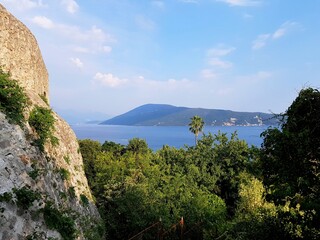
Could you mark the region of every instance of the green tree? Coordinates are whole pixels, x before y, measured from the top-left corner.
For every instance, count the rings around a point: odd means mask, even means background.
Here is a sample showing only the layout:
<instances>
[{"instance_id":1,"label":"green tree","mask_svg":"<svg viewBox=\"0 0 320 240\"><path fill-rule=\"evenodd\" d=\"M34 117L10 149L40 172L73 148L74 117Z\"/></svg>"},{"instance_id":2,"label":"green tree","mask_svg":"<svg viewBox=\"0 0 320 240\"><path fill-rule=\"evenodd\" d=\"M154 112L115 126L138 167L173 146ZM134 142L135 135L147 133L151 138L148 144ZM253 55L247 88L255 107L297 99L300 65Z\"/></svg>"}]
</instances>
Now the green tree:
<instances>
[{"instance_id":1,"label":"green tree","mask_svg":"<svg viewBox=\"0 0 320 240\"><path fill-rule=\"evenodd\" d=\"M195 144L197 144L198 138L199 133L201 133L203 129L204 125L204 123L203 119L199 116L196 115L191 118L191 121L189 125L189 129L195 136Z\"/></svg>"},{"instance_id":2,"label":"green tree","mask_svg":"<svg viewBox=\"0 0 320 240\"><path fill-rule=\"evenodd\" d=\"M126 150L135 154L147 154L151 152L151 151L148 146L148 145L145 140L137 138L132 138L134 139L129 140L129 142L126 149L128 149Z\"/></svg>"},{"instance_id":3,"label":"green tree","mask_svg":"<svg viewBox=\"0 0 320 240\"><path fill-rule=\"evenodd\" d=\"M91 140L89 139L85 139L83 140L78 140L79 145L81 154L83 159L85 173L88 180L88 182L91 188L93 188L94 184L94 179L96 174L95 169L95 163L97 156L101 151L102 148L100 142Z\"/></svg>"},{"instance_id":4,"label":"green tree","mask_svg":"<svg viewBox=\"0 0 320 240\"><path fill-rule=\"evenodd\" d=\"M268 188L269 192L268 198L272 200L279 205L283 205L289 199L294 209L299 205L299 211L288 211L291 217L287 217L287 213L281 215L282 220L290 219L291 225L300 226L301 231L298 235L296 231L290 231L294 236L298 236L310 239L315 239L319 238L320 232L317 225L320 220L320 214L307 218L302 219L294 217L294 212L305 211L311 211L320 212L320 123L320 92L316 89L308 88L300 91L298 96L283 115L280 128L270 128L262 134L264 140L262 148L261 165L264 182Z\"/></svg>"},{"instance_id":5,"label":"green tree","mask_svg":"<svg viewBox=\"0 0 320 240\"><path fill-rule=\"evenodd\" d=\"M101 150L107 152L111 152L115 155L120 156L124 154L126 150L125 146L122 145L111 141L106 141L102 144L101 149Z\"/></svg>"}]
</instances>

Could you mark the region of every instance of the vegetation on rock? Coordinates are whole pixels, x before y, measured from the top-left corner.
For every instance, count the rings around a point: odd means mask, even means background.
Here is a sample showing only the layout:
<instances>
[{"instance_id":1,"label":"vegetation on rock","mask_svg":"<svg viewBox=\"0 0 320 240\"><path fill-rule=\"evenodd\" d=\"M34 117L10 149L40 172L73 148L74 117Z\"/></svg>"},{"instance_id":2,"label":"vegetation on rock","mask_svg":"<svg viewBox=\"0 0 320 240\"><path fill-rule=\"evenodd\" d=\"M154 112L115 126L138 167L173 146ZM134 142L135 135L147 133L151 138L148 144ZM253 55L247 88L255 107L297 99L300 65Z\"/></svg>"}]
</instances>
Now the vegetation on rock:
<instances>
[{"instance_id":1,"label":"vegetation on rock","mask_svg":"<svg viewBox=\"0 0 320 240\"><path fill-rule=\"evenodd\" d=\"M28 99L23 89L16 81L11 78L9 74L0 69L0 111L6 114L7 118L8 118L9 122L22 126L25 121L24 115L25 107L26 109Z\"/></svg>"},{"instance_id":2,"label":"vegetation on rock","mask_svg":"<svg viewBox=\"0 0 320 240\"><path fill-rule=\"evenodd\" d=\"M48 139L50 141L52 145L56 145L58 144L58 140L53 134L55 129L54 126L55 120L52 114L52 110L44 107L36 106L31 112L29 118L28 123L29 121L30 126L34 128L38 136L38 137L35 142L41 151L44 151L44 145Z\"/></svg>"},{"instance_id":3,"label":"vegetation on rock","mask_svg":"<svg viewBox=\"0 0 320 240\"><path fill-rule=\"evenodd\" d=\"M47 226L51 229L57 230L61 235L64 240L72 240L76 238L76 228L74 220L69 216L63 212L54 207L52 203L48 202L42 210L45 222Z\"/></svg>"}]
</instances>

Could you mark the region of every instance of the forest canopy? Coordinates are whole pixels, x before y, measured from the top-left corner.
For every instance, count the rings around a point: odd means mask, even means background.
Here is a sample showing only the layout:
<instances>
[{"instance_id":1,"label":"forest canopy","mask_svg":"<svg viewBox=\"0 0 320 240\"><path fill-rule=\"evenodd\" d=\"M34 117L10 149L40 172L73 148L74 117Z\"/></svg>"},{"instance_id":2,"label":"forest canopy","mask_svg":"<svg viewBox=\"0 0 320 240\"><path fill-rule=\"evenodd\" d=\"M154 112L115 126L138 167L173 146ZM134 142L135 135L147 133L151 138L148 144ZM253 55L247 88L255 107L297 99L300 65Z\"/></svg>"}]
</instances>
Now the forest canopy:
<instances>
[{"instance_id":1,"label":"forest canopy","mask_svg":"<svg viewBox=\"0 0 320 240\"><path fill-rule=\"evenodd\" d=\"M101 214L104 220L107 239L303 239L319 239L320 181L319 167L320 155L320 92L316 89L308 88L302 90L287 111L277 117L281 120L280 126L266 130L262 135L263 141L261 148L250 146L243 140L239 139L236 132L230 136L224 133L203 135L198 140L196 145L179 149L167 146L155 152L151 151L145 141L137 138L130 140L126 146L107 141L102 144L92 140L79 140L80 148L84 161L86 174Z\"/></svg>"}]
</instances>

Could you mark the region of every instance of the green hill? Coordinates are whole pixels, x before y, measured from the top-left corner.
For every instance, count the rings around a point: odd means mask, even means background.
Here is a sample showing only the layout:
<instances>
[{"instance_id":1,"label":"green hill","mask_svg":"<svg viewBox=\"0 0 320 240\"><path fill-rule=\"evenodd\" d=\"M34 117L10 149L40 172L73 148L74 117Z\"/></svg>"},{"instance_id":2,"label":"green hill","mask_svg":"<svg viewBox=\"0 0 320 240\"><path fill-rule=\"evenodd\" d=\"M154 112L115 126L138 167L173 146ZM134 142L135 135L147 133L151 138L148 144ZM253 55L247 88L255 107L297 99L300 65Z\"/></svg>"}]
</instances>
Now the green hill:
<instances>
[{"instance_id":1,"label":"green hill","mask_svg":"<svg viewBox=\"0 0 320 240\"><path fill-rule=\"evenodd\" d=\"M147 104L136 108L128 112L105 121L99 124L106 125L118 125L141 126L187 126L190 122L190 118L196 115L200 116L205 121L205 125L226 126L233 126L237 125L245 126L268 125L276 125L278 121L274 117L272 114L257 112L238 112L227 110L208 109L198 108L176 107L176 106L161 104Z\"/></svg>"}]
</instances>

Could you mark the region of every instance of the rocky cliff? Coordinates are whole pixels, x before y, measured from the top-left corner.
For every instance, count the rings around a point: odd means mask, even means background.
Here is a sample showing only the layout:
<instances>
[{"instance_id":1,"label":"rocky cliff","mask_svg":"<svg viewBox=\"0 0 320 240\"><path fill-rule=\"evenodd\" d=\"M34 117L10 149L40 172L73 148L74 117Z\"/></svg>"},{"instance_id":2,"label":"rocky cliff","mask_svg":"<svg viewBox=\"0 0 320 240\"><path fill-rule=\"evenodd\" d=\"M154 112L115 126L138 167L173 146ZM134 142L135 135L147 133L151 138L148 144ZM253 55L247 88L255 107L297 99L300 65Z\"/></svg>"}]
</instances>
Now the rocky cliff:
<instances>
[{"instance_id":1,"label":"rocky cliff","mask_svg":"<svg viewBox=\"0 0 320 240\"><path fill-rule=\"evenodd\" d=\"M35 38L27 27L12 15L0 4L0 44L1 48L0 55L0 65L4 71L9 72L14 79L18 80L23 87L37 94L45 95L48 99L49 94L48 73L41 55L41 53Z\"/></svg>"},{"instance_id":2,"label":"rocky cliff","mask_svg":"<svg viewBox=\"0 0 320 240\"><path fill-rule=\"evenodd\" d=\"M7 72L23 87L28 98L28 106L25 112L25 123L21 126L9 123L5 114L0 112L0 239L100 239L102 232L99 224L100 217L94 204L83 168L83 163L76 137L69 125L56 114L52 112L54 119L54 135L58 144L52 145L49 141L45 143L42 152L34 143L37 135L32 127L28 123L28 118L31 111L37 107L49 108L48 104L43 99L48 97L48 74L35 38L32 34L24 25L8 12L0 5L0 66Z\"/></svg>"}]
</instances>

